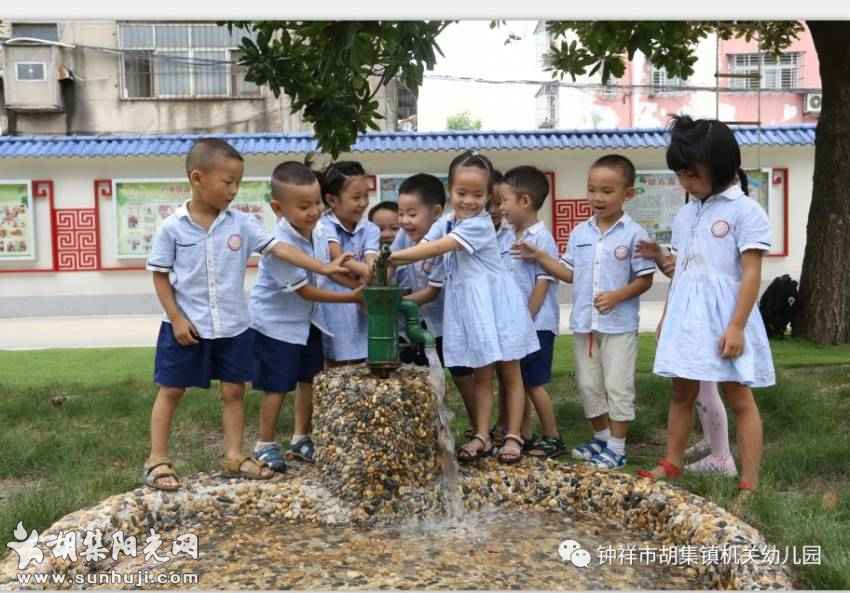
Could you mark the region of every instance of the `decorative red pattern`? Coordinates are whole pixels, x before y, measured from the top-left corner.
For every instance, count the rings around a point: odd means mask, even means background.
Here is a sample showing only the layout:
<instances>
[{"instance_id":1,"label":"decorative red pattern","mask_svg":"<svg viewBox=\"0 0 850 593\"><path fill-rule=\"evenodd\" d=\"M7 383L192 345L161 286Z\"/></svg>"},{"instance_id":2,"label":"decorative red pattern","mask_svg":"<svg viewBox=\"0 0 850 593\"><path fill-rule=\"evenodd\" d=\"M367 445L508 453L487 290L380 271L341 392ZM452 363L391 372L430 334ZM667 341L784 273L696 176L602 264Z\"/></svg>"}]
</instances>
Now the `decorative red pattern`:
<instances>
[{"instance_id":1,"label":"decorative red pattern","mask_svg":"<svg viewBox=\"0 0 850 593\"><path fill-rule=\"evenodd\" d=\"M577 225L591 216L591 209L588 201L584 198L557 198L552 201L553 207L553 234L560 251L563 252L569 239L570 234Z\"/></svg>"},{"instance_id":2,"label":"decorative red pattern","mask_svg":"<svg viewBox=\"0 0 850 593\"><path fill-rule=\"evenodd\" d=\"M94 182L95 199L102 198L107 198L107 199L112 197L112 179L96 179Z\"/></svg>"},{"instance_id":3,"label":"decorative red pattern","mask_svg":"<svg viewBox=\"0 0 850 593\"><path fill-rule=\"evenodd\" d=\"M56 260L55 264L58 271L90 271L99 269L99 244L97 230L96 210L92 208L86 209L56 209L53 216Z\"/></svg>"}]
</instances>

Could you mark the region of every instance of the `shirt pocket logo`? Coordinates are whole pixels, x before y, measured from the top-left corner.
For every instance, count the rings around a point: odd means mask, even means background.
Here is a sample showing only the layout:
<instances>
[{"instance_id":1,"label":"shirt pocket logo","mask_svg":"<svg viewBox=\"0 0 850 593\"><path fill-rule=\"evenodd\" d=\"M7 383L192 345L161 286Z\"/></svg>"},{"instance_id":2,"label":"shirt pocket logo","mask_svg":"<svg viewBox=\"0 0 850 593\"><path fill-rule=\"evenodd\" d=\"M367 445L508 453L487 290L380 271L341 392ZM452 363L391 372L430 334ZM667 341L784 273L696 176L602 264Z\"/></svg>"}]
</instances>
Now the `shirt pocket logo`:
<instances>
[{"instance_id":1,"label":"shirt pocket logo","mask_svg":"<svg viewBox=\"0 0 850 593\"><path fill-rule=\"evenodd\" d=\"M241 248L242 244L242 240L241 235L237 234L231 234L227 241L227 245L229 249L233 251L237 251Z\"/></svg>"},{"instance_id":2,"label":"shirt pocket logo","mask_svg":"<svg viewBox=\"0 0 850 593\"><path fill-rule=\"evenodd\" d=\"M711 232L714 237L718 238L722 238L726 236L730 231L730 227L729 223L721 219L714 222L711 227Z\"/></svg>"},{"instance_id":3,"label":"shirt pocket logo","mask_svg":"<svg viewBox=\"0 0 850 593\"><path fill-rule=\"evenodd\" d=\"M614 251L614 255L617 260L621 261L625 261L629 256L629 249L626 245L621 245L616 247Z\"/></svg>"}]
</instances>

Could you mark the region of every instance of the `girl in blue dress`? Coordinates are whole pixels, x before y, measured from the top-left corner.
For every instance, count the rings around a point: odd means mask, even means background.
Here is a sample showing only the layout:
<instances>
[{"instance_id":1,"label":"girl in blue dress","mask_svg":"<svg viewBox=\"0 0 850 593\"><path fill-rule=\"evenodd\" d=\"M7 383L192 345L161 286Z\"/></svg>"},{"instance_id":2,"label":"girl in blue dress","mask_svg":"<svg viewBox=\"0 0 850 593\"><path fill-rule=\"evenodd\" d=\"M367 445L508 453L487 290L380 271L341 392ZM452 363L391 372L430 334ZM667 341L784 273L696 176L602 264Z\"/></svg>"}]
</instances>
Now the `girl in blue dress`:
<instances>
[{"instance_id":1,"label":"girl in blue dress","mask_svg":"<svg viewBox=\"0 0 850 593\"><path fill-rule=\"evenodd\" d=\"M717 382L736 417L737 442L742 468L739 490L746 495L757 487L763 436L760 415L751 388L771 386L775 381L771 352L762 318L755 304L760 288L762 257L770 248L771 234L769 220L761 206L742 191L740 183L747 183L742 169L740 149L732 131L718 120L694 120L686 116L675 117L666 161L692 200L680 209L673 222L672 246L676 254L676 267L669 293L653 369L655 374L673 378L673 395L669 406L666 455L653 471L641 471L642 476L654 479L662 477L674 478L680 474L700 381Z\"/></svg>"},{"instance_id":2,"label":"girl in blue dress","mask_svg":"<svg viewBox=\"0 0 850 593\"><path fill-rule=\"evenodd\" d=\"M448 179L452 212L437 220L421 242L416 246L394 252L391 257L393 264L404 264L444 255L444 312L443 343L445 364L450 367L461 366L474 368L475 399L474 418L469 419L476 434L458 452L459 461L473 461L491 453L493 446L489 434L489 422L492 410L491 384L495 363L500 363L507 396L508 433L498 455L501 463L514 463L520 460L524 443L519 431L526 400L518 360L539 349L539 342L522 293L502 262L498 241L491 217L485 207L492 190L493 168L488 158L473 151L467 151L455 158L450 166Z\"/></svg>"}]
</instances>

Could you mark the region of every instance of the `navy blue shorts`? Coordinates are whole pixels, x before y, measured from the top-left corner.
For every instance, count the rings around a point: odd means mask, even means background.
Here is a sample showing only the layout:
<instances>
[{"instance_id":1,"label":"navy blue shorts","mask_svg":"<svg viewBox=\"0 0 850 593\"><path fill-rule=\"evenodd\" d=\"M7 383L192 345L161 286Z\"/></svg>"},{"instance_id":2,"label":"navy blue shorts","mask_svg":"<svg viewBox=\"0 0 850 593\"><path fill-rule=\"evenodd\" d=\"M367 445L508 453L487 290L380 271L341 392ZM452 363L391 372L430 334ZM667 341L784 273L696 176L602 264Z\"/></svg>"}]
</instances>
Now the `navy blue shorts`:
<instances>
[{"instance_id":1,"label":"navy blue shorts","mask_svg":"<svg viewBox=\"0 0 850 593\"><path fill-rule=\"evenodd\" d=\"M526 388L542 386L548 384L551 379L551 374L555 334L551 331L536 331L540 345L540 349L524 357L520 362L523 381Z\"/></svg>"},{"instance_id":2,"label":"navy blue shorts","mask_svg":"<svg viewBox=\"0 0 850 593\"><path fill-rule=\"evenodd\" d=\"M252 379L254 354L253 331L248 330L234 337L214 339L200 339L198 344L182 347L176 340L170 323L162 321L157 341L154 380L159 386L185 388L190 387L209 388L212 379L232 383L244 383Z\"/></svg>"},{"instance_id":3,"label":"navy blue shorts","mask_svg":"<svg viewBox=\"0 0 850 593\"><path fill-rule=\"evenodd\" d=\"M311 384L315 375L324 368L324 361L321 331L311 324L309 337L306 345L294 344L272 338L254 330L255 351L253 389L271 393L286 393L292 391L298 382Z\"/></svg>"},{"instance_id":4,"label":"navy blue shorts","mask_svg":"<svg viewBox=\"0 0 850 593\"><path fill-rule=\"evenodd\" d=\"M429 366L424 347L417 344L412 344L401 349L399 356L401 362L421 366ZM473 375L474 369L469 367L455 366L448 369L453 377L459 378ZM435 343L438 356L442 365L445 366L443 354L443 337L435 337Z\"/></svg>"}]
</instances>

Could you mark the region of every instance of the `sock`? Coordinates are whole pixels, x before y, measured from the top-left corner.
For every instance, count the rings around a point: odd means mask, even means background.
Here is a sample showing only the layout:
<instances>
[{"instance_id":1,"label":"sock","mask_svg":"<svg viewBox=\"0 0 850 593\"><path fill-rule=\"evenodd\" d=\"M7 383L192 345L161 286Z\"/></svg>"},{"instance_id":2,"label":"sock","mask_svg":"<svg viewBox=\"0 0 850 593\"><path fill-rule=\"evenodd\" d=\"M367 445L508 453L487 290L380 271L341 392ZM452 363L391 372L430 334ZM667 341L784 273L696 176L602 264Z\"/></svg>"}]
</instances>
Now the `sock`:
<instances>
[{"instance_id":1,"label":"sock","mask_svg":"<svg viewBox=\"0 0 850 593\"><path fill-rule=\"evenodd\" d=\"M307 436L308 435L302 434L293 434L291 439L291 443L289 444L293 445L295 444Z\"/></svg>"},{"instance_id":2,"label":"sock","mask_svg":"<svg viewBox=\"0 0 850 593\"><path fill-rule=\"evenodd\" d=\"M731 454L729 444L727 413L719 393L717 384L713 382L700 382L698 400L698 414L703 433L707 437L711 450L711 455L718 459L726 458Z\"/></svg>"},{"instance_id":3,"label":"sock","mask_svg":"<svg viewBox=\"0 0 850 593\"><path fill-rule=\"evenodd\" d=\"M607 428L602 431L594 432L594 438L603 441L607 442L610 438L610 429Z\"/></svg>"},{"instance_id":4,"label":"sock","mask_svg":"<svg viewBox=\"0 0 850 593\"><path fill-rule=\"evenodd\" d=\"M274 441L270 442L266 442L258 440L255 445L255 450L257 450L263 447L278 444Z\"/></svg>"},{"instance_id":5,"label":"sock","mask_svg":"<svg viewBox=\"0 0 850 593\"><path fill-rule=\"evenodd\" d=\"M619 455L625 455L625 447L626 439L624 438L620 439L612 436L608 439L607 443L607 447L611 450Z\"/></svg>"}]
</instances>

